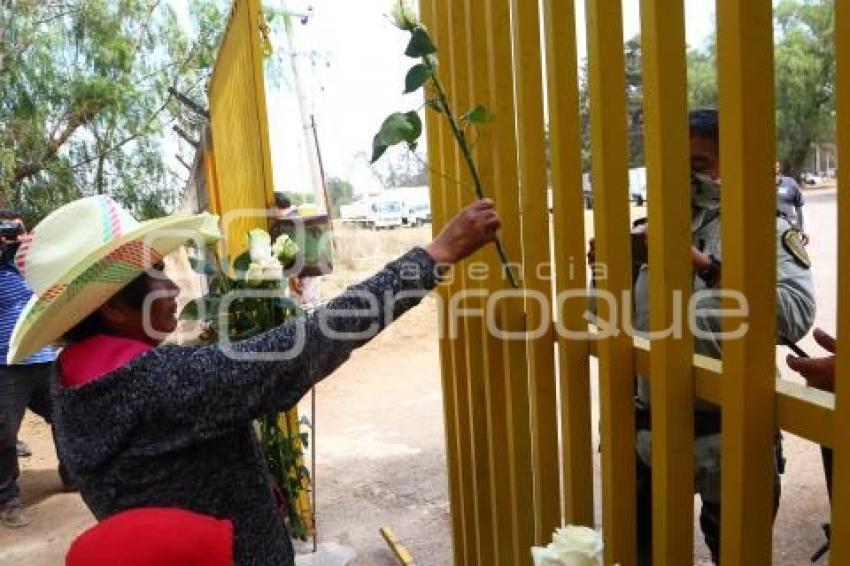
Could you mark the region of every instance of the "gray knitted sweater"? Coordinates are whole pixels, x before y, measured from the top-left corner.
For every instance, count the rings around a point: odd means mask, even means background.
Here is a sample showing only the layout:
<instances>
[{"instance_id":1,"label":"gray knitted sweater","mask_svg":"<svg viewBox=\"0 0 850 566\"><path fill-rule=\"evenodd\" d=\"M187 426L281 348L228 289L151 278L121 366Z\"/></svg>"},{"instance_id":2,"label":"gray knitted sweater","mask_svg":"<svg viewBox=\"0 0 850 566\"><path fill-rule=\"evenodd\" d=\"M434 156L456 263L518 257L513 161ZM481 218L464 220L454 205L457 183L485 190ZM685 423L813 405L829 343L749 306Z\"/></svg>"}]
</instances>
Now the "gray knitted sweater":
<instances>
[{"instance_id":1,"label":"gray knitted sweater","mask_svg":"<svg viewBox=\"0 0 850 566\"><path fill-rule=\"evenodd\" d=\"M234 521L234 564L289 565L294 563L292 546L276 508L269 477L251 421L270 411L290 409L312 386L338 368L354 350L417 303L436 283L434 260L421 248L415 248L369 279L351 288L318 311L245 341L230 345L243 360L238 360L217 345L193 347L163 346L152 350L108 374L82 386L55 388L55 426L60 454L91 511L101 520L126 509L147 506L177 507ZM268 360L268 353L289 351L295 346L297 354Z\"/></svg>"}]
</instances>

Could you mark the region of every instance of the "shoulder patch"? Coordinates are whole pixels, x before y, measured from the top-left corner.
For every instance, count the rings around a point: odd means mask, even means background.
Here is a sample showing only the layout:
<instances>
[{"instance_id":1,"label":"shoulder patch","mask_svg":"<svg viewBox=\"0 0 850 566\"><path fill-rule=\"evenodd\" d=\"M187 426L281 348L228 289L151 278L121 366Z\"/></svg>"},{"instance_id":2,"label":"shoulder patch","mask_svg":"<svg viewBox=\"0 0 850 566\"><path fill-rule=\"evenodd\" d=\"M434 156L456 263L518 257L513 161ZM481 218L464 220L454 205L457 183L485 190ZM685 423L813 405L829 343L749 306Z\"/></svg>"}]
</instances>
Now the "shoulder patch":
<instances>
[{"instance_id":1,"label":"shoulder patch","mask_svg":"<svg viewBox=\"0 0 850 566\"><path fill-rule=\"evenodd\" d=\"M811 260L808 255L803 244L800 234L797 230L792 228L785 231L781 238L783 247L794 259L801 266L806 269L811 269Z\"/></svg>"}]
</instances>

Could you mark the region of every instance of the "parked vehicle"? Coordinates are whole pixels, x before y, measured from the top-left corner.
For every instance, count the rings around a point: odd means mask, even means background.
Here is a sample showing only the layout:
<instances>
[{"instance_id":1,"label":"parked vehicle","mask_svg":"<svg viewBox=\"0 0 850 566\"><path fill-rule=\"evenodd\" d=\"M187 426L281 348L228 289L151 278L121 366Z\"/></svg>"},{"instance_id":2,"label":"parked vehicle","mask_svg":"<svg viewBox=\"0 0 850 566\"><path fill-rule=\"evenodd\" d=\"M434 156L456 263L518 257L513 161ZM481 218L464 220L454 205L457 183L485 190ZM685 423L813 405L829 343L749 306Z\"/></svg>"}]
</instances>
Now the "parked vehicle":
<instances>
[{"instance_id":1,"label":"parked vehicle","mask_svg":"<svg viewBox=\"0 0 850 566\"><path fill-rule=\"evenodd\" d=\"M803 176L803 180L805 184L810 185L815 185L820 184L823 180L821 177L812 173L805 173Z\"/></svg>"},{"instance_id":2,"label":"parked vehicle","mask_svg":"<svg viewBox=\"0 0 850 566\"><path fill-rule=\"evenodd\" d=\"M395 228L403 225L402 207L401 202L391 195L382 194L374 197L364 199L348 205L341 205L340 210L340 219L346 222L370 229Z\"/></svg>"},{"instance_id":3,"label":"parked vehicle","mask_svg":"<svg viewBox=\"0 0 850 566\"><path fill-rule=\"evenodd\" d=\"M646 167L630 168L629 171L629 191L631 200L635 203L636 206L642 206L646 204L647 197Z\"/></svg>"},{"instance_id":4,"label":"parked vehicle","mask_svg":"<svg viewBox=\"0 0 850 566\"><path fill-rule=\"evenodd\" d=\"M629 187L628 187L630 199L637 206L645 206L647 199L646 167L640 167L629 169ZM592 209L594 205L594 198L590 173L583 173L583 192L585 209Z\"/></svg>"},{"instance_id":5,"label":"parked vehicle","mask_svg":"<svg viewBox=\"0 0 850 566\"><path fill-rule=\"evenodd\" d=\"M427 223L431 223L432 219L430 203L420 203L405 207L405 213L403 219L404 224L413 227L423 225Z\"/></svg>"}]
</instances>

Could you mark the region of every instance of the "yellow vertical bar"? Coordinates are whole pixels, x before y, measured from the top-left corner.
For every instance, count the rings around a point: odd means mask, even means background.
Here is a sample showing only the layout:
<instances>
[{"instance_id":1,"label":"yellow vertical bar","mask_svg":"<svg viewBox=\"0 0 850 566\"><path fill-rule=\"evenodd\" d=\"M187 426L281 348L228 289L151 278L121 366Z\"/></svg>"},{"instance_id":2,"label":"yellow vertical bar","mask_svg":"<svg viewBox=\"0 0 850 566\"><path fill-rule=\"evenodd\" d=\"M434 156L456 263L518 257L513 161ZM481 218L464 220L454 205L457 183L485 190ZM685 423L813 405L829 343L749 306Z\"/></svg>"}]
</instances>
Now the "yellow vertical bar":
<instances>
[{"instance_id":1,"label":"yellow vertical bar","mask_svg":"<svg viewBox=\"0 0 850 566\"><path fill-rule=\"evenodd\" d=\"M850 564L850 433L850 380L850 295L850 211L850 5L845 1L836 1L834 29L836 68L836 123L838 176L838 281L837 316L838 356L836 370L837 381L836 394L833 473L836 480L833 485L832 514L832 544L830 554L830 565Z\"/></svg>"},{"instance_id":2,"label":"yellow vertical bar","mask_svg":"<svg viewBox=\"0 0 850 566\"><path fill-rule=\"evenodd\" d=\"M549 539L553 530L561 524L560 506L560 479L558 457L558 434L553 340L548 331L538 337L531 337L551 315L551 282L545 275L550 264L549 227L544 135L541 43L538 2L512 0L512 12L519 172L521 196L523 282L526 289L526 323L529 331L528 348L530 413L532 432L532 478L535 502L535 538L539 544ZM532 298L545 296L545 304Z\"/></svg>"},{"instance_id":3,"label":"yellow vertical bar","mask_svg":"<svg viewBox=\"0 0 850 566\"><path fill-rule=\"evenodd\" d=\"M775 417L774 395L775 391L776 273L775 209L767 204L775 201L775 184L772 169L775 152L774 121L772 4L770 0L719 0L717 4L719 93L722 195L721 199L723 255L722 286L724 290L742 293L747 298L749 314L746 318L725 317L723 329L729 331L747 323L750 330L739 339L725 339L723 352L722 427L722 491L721 562L727 566L771 563L773 484L772 478Z\"/></svg>"},{"instance_id":4,"label":"yellow vertical bar","mask_svg":"<svg viewBox=\"0 0 850 566\"><path fill-rule=\"evenodd\" d=\"M548 97L555 259L556 290L558 294L578 291L586 289L584 207L582 175L582 145L580 128L575 9L573 0L544 0L544 13L546 48L546 74L548 81ZM584 340L568 339L558 336L560 391L561 453L564 476L565 522L594 527L593 473L588 343ZM572 300L568 305L563 305L556 314L564 328L572 332L587 332L587 322L584 318L584 304Z\"/></svg>"},{"instance_id":5,"label":"yellow vertical bar","mask_svg":"<svg viewBox=\"0 0 850 566\"><path fill-rule=\"evenodd\" d=\"M439 347L443 400L448 484L454 564L466 564L463 527L463 500L462 495L457 423L457 402L455 398L455 378L452 362L452 344L446 337L443 323L447 317L448 293L447 286L442 285L437 289L440 328ZM445 169L444 125L437 113L426 111L426 133L428 145L429 164L435 173L430 174L432 222L432 229L436 234L443 226L447 220L445 208L446 181L442 174ZM435 0L421 0L420 11L424 25L435 35L437 19L440 17ZM433 38L439 45L439 37Z\"/></svg>"},{"instance_id":6,"label":"yellow vertical bar","mask_svg":"<svg viewBox=\"0 0 850 566\"><path fill-rule=\"evenodd\" d=\"M468 469L464 478L469 496L464 509L466 516L466 527L474 537L474 549L469 550L470 564L490 564L494 554L493 547L491 501L489 485L489 465L486 414L483 397L483 382L486 374L481 337L481 321L468 316L458 317L454 309L450 308L449 316L460 319L458 338L455 347L459 362L465 363L465 378L457 387L466 389L461 393L467 397L466 411L459 415L459 426L467 430ZM465 19L465 6L461 1L447 2L448 34L441 53L441 61L451 61L441 76L447 81L448 95L455 114L463 113L469 105L467 54ZM473 193L470 189L471 177L454 140L451 140L454 150L454 178L461 182L454 187L453 197L458 209L473 201ZM471 258L455 268L454 273L456 284L452 296L467 292L472 287L466 277L467 266L481 256L476 253L475 258ZM467 299L456 304L460 307L475 307L474 301Z\"/></svg>"},{"instance_id":7,"label":"yellow vertical bar","mask_svg":"<svg viewBox=\"0 0 850 566\"><path fill-rule=\"evenodd\" d=\"M258 141L261 147L261 155L263 170L263 191L266 200L264 206L272 206L274 199L274 193L273 172L271 164L271 152L269 144L268 112L266 106L263 61L263 50L260 44L261 36L261 30L266 28L260 0L247 0L249 13L250 29L254 32L250 34L252 49L251 49L254 72L255 89L254 96L257 102L257 110L260 133Z\"/></svg>"},{"instance_id":8,"label":"yellow vertical bar","mask_svg":"<svg viewBox=\"0 0 850 566\"><path fill-rule=\"evenodd\" d=\"M482 317L474 315L462 316L465 333L468 380L469 410L466 416L470 431L472 459L476 538L478 564L494 564L495 554L495 538L493 532L492 492L490 482L490 464L485 384L488 378L488 362ZM475 104L470 99L470 72L465 2L456 0L451 3L450 42L442 56L450 56L452 62L449 89L454 112L459 116ZM456 188L459 206L464 206L472 202L475 198L471 185L471 176L465 163L461 158L461 152L457 152L459 178L464 184ZM479 281L466 275L468 267L481 261L485 252L478 252L456 268L455 274L461 281L464 290L474 292L480 288ZM471 296L457 303L460 307L478 309L483 301Z\"/></svg>"},{"instance_id":9,"label":"yellow vertical bar","mask_svg":"<svg viewBox=\"0 0 850 566\"><path fill-rule=\"evenodd\" d=\"M490 331L489 322L481 325L485 364L488 370L484 387L488 443L493 542L495 555L493 565L514 566L517 562L516 536L514 530L514 514L511 508L511 492L506 487L510 485L509 453L504 448L504 440L509 434L506 406L504 344ZM466 0L466 30L468 47L469 89L471 105L488 103L489 85L489 68L485 63L488 57L487 34L483 32L481 16L486 12L486 0ZM493 132L487 123L478 127L477 143L475 153L483 188L486 195L493 198L494 177ZM499 259L494 246L490 246L479 256L488 270L486 279L478 283L477 288L486 290L488 297L507 286L501 275Z\"/></svg>"},{"instance_id":10,"label":"yellow vertical bar","mask_svg":"<svg viewBox=\"0 0 850 566\"><path fill-rule=\"evenodd\" d=\"M468 418L471 405L468 389L468 373L465 334L465 326L460 323L456 337L450 339L451 364L454 377L453 387L455 402L454 427L457 434L455 441L457 445L460 490L463 556L456 557L456 564L478 565L477 544L477 530L475 524L475 496L473 474L472 438ZM448 128L442 127L441 131L443 170L446 179L444 195L444 217L447 221L459 208L458 199L459 185L455 180L461 179L456 144ZM449 24L453 16L450 0L436 0L436 24L434 32L440 54L440 71L444 79L452 76L453 60L450 55L451 35ZM462 269L456 269L446 292L449 298L462 289Z\"/></svg>"},{"instance_id":11,"label":"yellow vertical bar","mask_svg":"<svg viewBox=\"0 0 850 566\"><path fill-rule=\"evenodd\" d=\"M514 92L514 77L512 56L510 0L486 0L487 60L489 79L489 108L491 116L488 128L493 141L494 194L503 222L501 233L506 253L510 261L519 262L522 256ZM530 548L534 543L534 496L531 482L527 479L532 465L529 408L528 372L524 342L517 340L505 340L503 346L506 399L505 410L508 432L506 437L509 471L510 512L514 515L516 559L514 564L524 564L530 561ZM497 314L500 329L520 333L525 327L524 309L521 301L504 300L499 302ZM493 438L491 442L496 443L501 439Z\"/></svg>"},{"instance_id":12,"label":"yellow vertical bar","mask_svg":"<svg viewBox=\"0 0 850 566\"><path fill-rule=\"evenodd\" d=\"M623 46L621 1L587 0L587 10L591 124L591 143L597 261L607 266L607 277L598 279L598 288L614 302L599 300L598 316L621 332L601 339L598 347L600 391L603 527L606 549L605 564L634 564L636 552L635 521L635 492L634 364L631 338L622 330L622 318L618 310L632 307L623 300L623 291L631 289L631 257L629 241L629 220L625 91L625 68Z\"/></svg>"},{"instance_id":13,"label":"yellow vertical bar","mask_svg":"<svg viewBox=\"0 0 850 566\"><path fill-rule=\"evenodd\" d=\"M645 126L645 146L649 192L650 331L662 333L651 342L650 359L652 423L653 564L674 566L691 563L693 559L693 417L694 385L691 376L693 341L688 328L676 329L691 295L693 275L690 251L690 209L687 104L687 84L684 0L643 0L641 14ZM681 330L680 338L674 332L664 335L668 329Z\"/></svg>"}]
</instances>

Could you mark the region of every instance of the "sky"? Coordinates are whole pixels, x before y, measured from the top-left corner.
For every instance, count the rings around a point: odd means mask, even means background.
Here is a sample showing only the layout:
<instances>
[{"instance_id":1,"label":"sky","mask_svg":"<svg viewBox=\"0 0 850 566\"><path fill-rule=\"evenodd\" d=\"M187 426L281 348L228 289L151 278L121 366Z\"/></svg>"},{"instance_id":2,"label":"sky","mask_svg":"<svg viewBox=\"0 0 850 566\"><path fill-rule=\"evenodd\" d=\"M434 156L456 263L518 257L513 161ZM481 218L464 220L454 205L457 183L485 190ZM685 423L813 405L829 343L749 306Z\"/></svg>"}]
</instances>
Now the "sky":
<instances>
[{"instance_id":1,"label":"sky","mask_svg":"<svg viewBox=\"0 0 850 566\"><path fill-rule=\"evenodd\" d=\"M392 0L266 0L266 4L279 8L284 4L290 12L304 12L312 5L312 15L306 25L295 23L294 40L300 71L311 112L315 114L326 173L351 180L359 193L377 188L377 181L362 156L371 152L371 140L386 115L392 112L416 109L421 105L421 98L414 95L402 96L405 73L414 62L403 55L408 35L392 26L385 17L392 5ZM275 190L310 191L311 181L293 79L287 62L277 81L267 80L267 100ZM701 46L714 30L714 0L686 0L686 25L687 41L690 46ZM638 0L624 0L624 40L640 32ZM585 57L584 0L576 0L579 58ZM277 56L288 62L288 51L283 34L275 34L273 41ZM169 0L184 21L188 21L188 0Z\"/></svg>"}]
</instances>

